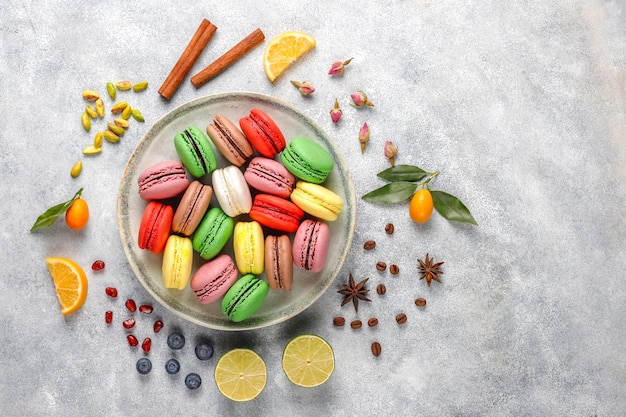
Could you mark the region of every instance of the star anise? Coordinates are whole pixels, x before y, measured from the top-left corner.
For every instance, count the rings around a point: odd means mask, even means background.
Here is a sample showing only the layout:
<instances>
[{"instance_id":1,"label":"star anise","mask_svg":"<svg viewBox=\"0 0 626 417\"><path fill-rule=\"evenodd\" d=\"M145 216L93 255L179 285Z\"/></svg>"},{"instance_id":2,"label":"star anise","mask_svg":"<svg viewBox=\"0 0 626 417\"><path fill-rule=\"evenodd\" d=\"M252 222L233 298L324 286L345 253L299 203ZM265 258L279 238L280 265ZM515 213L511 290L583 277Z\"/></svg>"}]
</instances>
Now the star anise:
<instances>
[{"instance_id":1,"label":"star anise","mask_svg":"<svg viewBox=\"0 0 626 417\"><path fill-rule=\"evenodd\" d=\"M372 301L365 295L370 291L364 287L369 278L363 280L356 284L352 274L350 272L349 277L349 284L343 284L343 289L336 292L346 296L341 304L343 306L351 301L353 302L356 312L358 312L358 304L359 300L368 301Z\"/></svg>"},{"instance_id":2,"label":"star anise","mask_svg":"<svg viewBox=\"0 0 626 417\"><path fill-rule=\"evenodd\" d=\"M439 276L439 275L445 273L439 268L445 263L443 262L433 263L434 259L429 257L428 252L425 257L425 262L418 258L420 272L422 275L419 280L425 279L428 286L430 286L432 280L439 282L441 282Z\"/></svg>"}]
</instances>

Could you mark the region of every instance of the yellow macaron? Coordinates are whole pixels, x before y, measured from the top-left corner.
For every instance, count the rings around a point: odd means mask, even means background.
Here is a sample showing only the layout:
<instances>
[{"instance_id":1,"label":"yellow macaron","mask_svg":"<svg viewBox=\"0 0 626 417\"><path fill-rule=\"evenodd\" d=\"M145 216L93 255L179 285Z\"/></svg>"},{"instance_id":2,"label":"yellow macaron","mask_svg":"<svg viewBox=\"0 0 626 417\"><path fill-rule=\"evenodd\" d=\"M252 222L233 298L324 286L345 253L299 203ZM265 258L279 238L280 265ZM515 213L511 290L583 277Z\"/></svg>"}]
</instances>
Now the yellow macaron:
<instances>
[{"instance_id":1,"label":"yellow macaron","mask_svg":"<svg viewBox=\"0 0 626 417\"><path fill-rule=\"evenodd\" d=\"M193 248L191 238L175 235L170 235L165 246L162 263L162 277L165 288L172 288L181 290L185 288L191 275L193 258Z\"/></svg>"},{"instance_id":2,"label":"yellow macaron","mask_svg":"<svg viewBox=\"0 0 626 417\"><path fill-rule=\"evenodd\" d=\"M261 225L254 220L249 222L238 222L235 226L233 235L234 253L237 267L241 274L249 274L260 275L264 270L264 260L265 256L264 247L264 235Z\"/></svg>"},{"instance_id":3,"label":"yellow macaron","mask_svg":"<svg viewBox=\"0 0 626 417\"><path fill-rule=\"evenodd\" d=\"M304 211L309 214L323 220L332 221L336 220L343 207L344 202L341 197L322 185L302 181L298 181L290 197L293 202Z\"/></svg>"}]
</instances>

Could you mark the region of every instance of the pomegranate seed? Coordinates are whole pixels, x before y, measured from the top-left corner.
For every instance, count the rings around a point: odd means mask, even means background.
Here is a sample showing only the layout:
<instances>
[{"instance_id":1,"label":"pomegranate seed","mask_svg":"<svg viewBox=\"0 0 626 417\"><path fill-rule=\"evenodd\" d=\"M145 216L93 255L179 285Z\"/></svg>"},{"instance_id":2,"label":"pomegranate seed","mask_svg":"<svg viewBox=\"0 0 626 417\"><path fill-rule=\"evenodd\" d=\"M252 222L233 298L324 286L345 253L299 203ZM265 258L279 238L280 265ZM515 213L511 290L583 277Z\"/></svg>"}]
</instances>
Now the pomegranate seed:
<instances>
[{"instance_id":1,"label":"pomegranate seed","mask_svg":"<svg viewBox=\"0 0 626 417\"><path fill-rule=\"evenodd\" d=\"M152 305L144 304L139 306L139 311L142 313L147 314L151 314L153 311L153 307Z\"/></svg>"},{"instance_id":2,"label":"pomegranate seed","mask_svg":"<svg viewBox=\"0 0 626 417\"><path fill-rule=\"evenodd\" d=\"M113 287L107 287L105 290L106 294L110 297L112 298L116 298L118 294L117 289Z\"/></svg>"},{"instance_id":3,"label":"pomegranate seed","mask_svg":"<svg viewBox=\"0 0 626 417\"><path fill-rule=\"evenodd\" d=\"M136 304L134 300L132 299L128 299L125 304L126 307L129 311L134 312L137 310Z\"/></svg>"},{"instance_id":4,"label":"pomegranate seed","mask_svg":"<svg viewBox=\"0 0 626 417\"><path fill-rule=\"evenodd\" d=\"M155 320L153 328L155 333L159 333L163 327L164 325L162 321L160 320Z\"/></svg>"},{"instance_id":5,"label":"pomegranate seed","mask_svg":"<svg viewBox=\"0 0 626 417\"><path fill-rule=\"evenodd\" d=\"M142 350L146 353L148 353L150 351L151 345L151 339L149 338L145 338L142 344Z\"/></svg>"},{"instance_id":6,"label":"pomegranate seed","mask_svg":"<svg viewBox=\"0 0 626 417\"><path fill-rule=\"evenodd\" d=\"M111 324L113 319L113 312L109 310L105 312L105 321L107 324Z\"/></svg>"},{"instance_id":7,"label":"pomegranate seed","mask_svg":"<svg viewBox=\"0 0 626 417\"><path fill-rule=\"evenodd\" d=\"M100 260L96 260L92 265L91 267L93 271L99 271L105 268L105 264L104 261Z\"/></svg>"},{"instance_id":8,"label":"pomegranate seed","mask_svg":"<svg viewBox=\"0 0 626 417\"><path fill-rule=\"evenodd\" d=\"M139 342L137 338L134 335L130 334L126 336L128 337L127 338L128 342L131 347L135 347L137 346Z\"/></svg>"},{"instance_id":9,"label":"pomegranate seed","mask_svg":"<svg viewBox=\"0 0 626 417\"><path fill-rule=\"evenodd\" d=\"M126 329L130 329L134 327L136 322L134 318L130 318L128 319L123 321L123 327Z\"/></svg>"}]
</instances>

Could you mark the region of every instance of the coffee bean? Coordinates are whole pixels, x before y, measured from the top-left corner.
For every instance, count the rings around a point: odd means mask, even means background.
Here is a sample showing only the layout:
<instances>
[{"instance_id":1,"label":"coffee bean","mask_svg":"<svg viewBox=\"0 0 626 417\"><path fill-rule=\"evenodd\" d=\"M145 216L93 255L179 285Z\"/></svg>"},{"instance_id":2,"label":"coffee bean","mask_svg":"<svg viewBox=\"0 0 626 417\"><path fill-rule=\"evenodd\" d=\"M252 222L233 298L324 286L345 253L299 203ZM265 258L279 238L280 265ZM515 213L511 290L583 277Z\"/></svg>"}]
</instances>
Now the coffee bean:
<instances>
[{"instance_id":1,"label":"coffee bean","mask_svg":"<svg viewBox=\"0 0 626 417\"><path fill-rule=\"evenodd\" d=\"M400 313L396 315L396 319L397 323L402 325L402 324L406 323L407 319L407 318L406 314L402 313Z\"/></svg>"},{"instance_id":2,"label":"coffee bean","mask_svg":"<svg viewBox=\"0 0 626 417\"><path fill-rule=\"evenodd\" d=\"M378 322L378 319L374 317L371 318L367 321L369 327L373 327L377 326Z\"/></svg>"},{"instance_id":3,"label":"coffee bean","mask_svg":"<svg viewBox=\"0 0 626 417\"><path fill-rule=\"evenodd\" d=\"M360 329L362 326L362 322L359 320L355 320L353 321L352 321L350 325L351 325L352 329Z\"/></svg>"},{"instance_id":4,"label":"coffee bean","mask_svg":"<svg viewBox=\"0 0 626 417\"><path fill-rule=\"evenodd\" d=\"M333 319L333 323L334 325L339 327L344 326L345 322L345 318L341 317L336 317Z\"/></svg>"},{"instance_id":5,"label":"coffee bean","mask_svg":"<svg viewBox=\"0 0 626 417\"><path fill-rule=\"evenodd\" d=\"M377 357L381 354L382 350L381 346L379 342L374 342L371 344L371 348L372 354L376 357Z\"/></svg>"},{"instance_id":6,"label":"coffee bean","mask_svg":"<svg viewBox=\"0 0 626 417\"><path fill-rule=\"evenodd\" d=\"M377 243L373 240L369 240L365 242L363 246L365 250L371 250L375 248L376 244Z\"/></svg>"},{"instance_id":7,"label":"coffee bean","mask_svg":"<svg viewBox=\"0 0 626 417\"><path fill-rule=\"evenodd\" d=\"M394 233L394 225L391 223L387 223L385 227L385 232L390 235Z\"/></svg>"},{"instance_id":8,"label":"coffee bean","mask_svg":"<svg viewBox=\"0 0 626 417\"><path fill-rule=\"evenodd\" d=\"M426 306L426 299L422 298L417 298L415 301L415 305L419 307L423 307Z\"/></svg>"},{"instance_id":9,"label":"coffee bean","mask_svg":"<svg viewBox=\"0 0 626 417\"><path fill-rule=\"evenodd\" d=\"M397 265L393 264L389 266L389 272L393 275L397 275L399 272L399 267Z\"/></svg>"},{"instance_id":10,"label":"coffee bean","mask_svg":"<svg viewBox=\"0 0 626 417\"><path fill-rule=\"evenodd\" d=\"M386 293L386 286L383 284L379 284L376 288L377 293L380 295L382 295Z\"/></svg>"},{"instance_id":11,"label":"coffee bean","mask_svg":"<svg viewBox=\"0 0 626 417\"><path fill-rule=\"evenodd\" d=\"M385 262L379 261L378 263L377 261L376 268L377 270L383 272L381 271L385 271L387 266Z\"/></svg>"}]
</instances>

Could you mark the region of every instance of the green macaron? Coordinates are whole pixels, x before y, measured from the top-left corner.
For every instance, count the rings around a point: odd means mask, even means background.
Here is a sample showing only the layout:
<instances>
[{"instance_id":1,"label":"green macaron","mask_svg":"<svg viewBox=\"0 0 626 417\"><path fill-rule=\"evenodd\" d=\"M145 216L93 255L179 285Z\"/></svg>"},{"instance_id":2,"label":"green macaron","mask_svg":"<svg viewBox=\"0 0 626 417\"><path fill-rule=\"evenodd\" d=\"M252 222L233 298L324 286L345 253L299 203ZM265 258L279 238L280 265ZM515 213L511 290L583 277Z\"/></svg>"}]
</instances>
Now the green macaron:
<instances>
[{"instance_id":1,"label":"green macaron","mask_svg":"<svg viewBox=\"0 0 626 417\"><path fill-rule=\"evenodd\" d=\"M280 155L281 160L284 166L294 175L300 179L309 182L319 184L324 182L334 166L333 158L325 148L313 140L303 137L297 137L292 139Z\"/></svg>"},{"instance_id":2,"label":"green macaron","mask_svg":"<svg viewBox=\"0 0 626 417\"><path fill-rule=\"evenodd\" d=\"M174 139L174 144L178 155L185 167L193 177L198 178L215 170L217 166L216 156L211 144L207 138L201 130L195 126L190 126L182 132L177 134Z\"/></svg>"},{"instance_id":3,"label":"green macaron","mask_svg":"<svg viewBox=\"0 0 626 417\"><path fill-rule=\"evenodd\" d=\"M217 256L226 244L228 240L232 235L234 230L234 220L218 207L213 207L207 212L194 233L192 242L193 248L204 260L209 260Z\"/></svg>"},{"instance_id":4,"label":"green macaron","mask_svg":"<svg viewBox=\"0 0 626 417\"><path fill-rule=\"evenodd\" d=\"M251 274L246 274L237 280L226 293L222 301L221 310L223 314L235 322L240 322L251 316L263 303L269 292L269 286L267 282L258 278Z\"/></svg>"}]
</instances>

